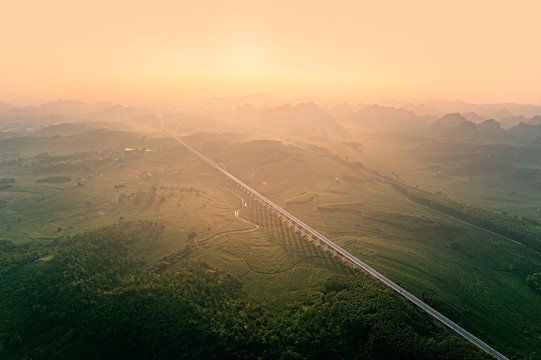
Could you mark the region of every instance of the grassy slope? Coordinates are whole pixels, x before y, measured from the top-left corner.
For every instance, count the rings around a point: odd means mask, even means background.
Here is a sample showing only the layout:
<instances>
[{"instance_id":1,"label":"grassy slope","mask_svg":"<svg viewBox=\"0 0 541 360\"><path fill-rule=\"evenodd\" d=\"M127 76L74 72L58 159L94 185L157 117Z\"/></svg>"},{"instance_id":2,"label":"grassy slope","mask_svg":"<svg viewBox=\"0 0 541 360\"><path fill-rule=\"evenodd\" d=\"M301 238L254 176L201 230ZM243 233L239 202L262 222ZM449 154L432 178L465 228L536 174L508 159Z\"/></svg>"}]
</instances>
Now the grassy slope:
<instances>
[{"instance_id":1,"label":"grassy slope","mask_svg":"<svg viewBox=\"0 0 541 360\"><path fill-rule=\"evenodd\" d=\"M539 299L523 282L528 271L541 263L540 255L509 242L457 223L439 214L406 201L387 184L322 154L266 142L237 148L235 144L215 145L213 157L227 165L228 169L277 203L282 205L333 240L504 352L520 351L540 353L538 337L541 318ZM101 160L87 159L88 167L62 165L43 174L31 157L41 151L41 146L33 153L27 149L27 159L20 165L1 165L2 176L18 179L13 187L0 193L0 197L10 203L0 209L1 238L18 241L52 241L55 237L79 232L125 219L146 219L164 223L168 226L159 243L142 245L140 251L152 262L192 244L186 236L195 230L197 243L190 256L211 263L242 278L247 297L277 309L315 290L329 274L350 272L327 255L318 252L282 226L270 215L252 204L242 210L240 215L263 227L252 233L239 232L253 227L234 218L234 210L240 206L240 199L224 188L232 186L186 151L167 141L136 137L140 145L148 141L152 152L142 152L122 157L123 149L100 148L112 156ZM59 184L36 183L35 179L54 175L70 175L73 181ZM314 212L314 203L289 201L307 193L318 194L319 211ZM354 204L363 211L339 210L343 204ZM77 186L78 177L92 178ZM267 156L277 150L281 156Z\"/></svg>"},{"instance_id":2,"label":"grassy slope","mask_svg":"<svg viewBox=\"0 0 541 360\"><path fill-rule=\"evenodd\" d=\"M480 140L448 140L431 137L425 134L419 136L410 134L372 134L352 135L363 140L364 147L359 151L353 151L340 143L329 145L330 149L335 153L349 156L352 161L359 160L368 168L389 176L397 172L401 181L430 192L443 192L453 199L464 201L473 205L496 211L503 211L540 220L541 212L535 213L541 198L541 189L538 176L530 177L531 171L541 171L539 148L501 143L496 141Z\"/></svg>"},{"instance_id":3,"label":"grassy slope","mask_svg":"<svg viewBox=\"0 0 541 360\"><path fill-rule=\"evenodd\" d=\"M59 159L43 159L36 157L45 147L52 156L56 156L58 148L67 149L72 140L66 136L62 144L58 138L40 138L35 148L28 147L21 163L0 165L4 177L13 177L17 179L13 186L0 194L8 203L0 209L0 227L6 231L0 232L0 238L18 243L37 242L48 243L59 237L72 235L124 220L150 220L166 224L166 228L158 243L140 244L140 251L150 262L158 262L164 257L194 244L188 238L189 233L196 232L196 244L190 256L195 259L207 261L244 279L247 294L250 298L274 308L282 308L304 294L314 292L328 275L351 273L349 269L311 248L302 240L282 227L269 214L257 213L253 204L242 210L241 215L257 223L266 223L265 227L255 232L243 233L254 226L235 218L234 212L240 205L240 199L229 190L233 186L216 172L168 139L151 139L141 140L139 136L132 142L119 148L116 144L109 148L106 143L96 147L97 154L80 155L76 164L54 165ZM73 180L63 183L37 183L35 179L66 174ZM124 147L139 147L147 147L153 151L125 152ZM95 133L89 132L84 142L91 143ZM122 138L130 138L129 134L123 134Z\"/></svg>"},{"instance_id":4,"label":"grassy slope","mask_svg":"<svg viewBox=\"0 0 541 360\"><path fill-rule=\"evenodd\" d=\"M222 161L230 157L229 167L245 181L279 204L285 205L294 214L336 242L450 317L504 352L539 352L541 313L538 305L540 297L525 285L525 277L541 264L541 255L524 247L454 221L441 214L409 202L387 184L326 157L306 154L300 159L292 153L281 160L265 164L236 164L234 154L224 155ZM289 201L311 192L317 193L320 209L314 213L313 203ZM366 210L360 215L358 211L339 209L342 204L356 204ZM417 226L410 226L420 219L425 219Z\"/></svg>"}]
</instances>

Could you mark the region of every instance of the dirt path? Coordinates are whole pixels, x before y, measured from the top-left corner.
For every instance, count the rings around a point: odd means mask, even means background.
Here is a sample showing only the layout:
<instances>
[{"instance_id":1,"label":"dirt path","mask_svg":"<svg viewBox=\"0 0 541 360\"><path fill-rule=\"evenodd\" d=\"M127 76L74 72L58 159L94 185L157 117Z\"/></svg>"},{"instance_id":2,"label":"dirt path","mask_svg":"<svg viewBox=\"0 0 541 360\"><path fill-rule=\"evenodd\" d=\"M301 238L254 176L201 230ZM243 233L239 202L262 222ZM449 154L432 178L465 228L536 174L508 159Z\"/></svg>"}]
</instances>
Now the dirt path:
<instances>
[{"instance_id":1,"label":"dirt path","mask_svg":"<svg viewBox=\"0 0 541 360\"><path fill-rule=\"evenodd\" d=\"M248 206L246 201L240 196L234 192L227 188L224 188L228 191L237 197L241 200L241 206L234 211L234 215L237 219L246 223L252 226L251 228L235 230L227 230L219 232L215 234L200 241L196 241L197 246L203 246L207 243L223 235L230 234L250 233L259 230L260 225L254 223L246 219L241 217L240 210Z\"/></svg>"}]
</instances>

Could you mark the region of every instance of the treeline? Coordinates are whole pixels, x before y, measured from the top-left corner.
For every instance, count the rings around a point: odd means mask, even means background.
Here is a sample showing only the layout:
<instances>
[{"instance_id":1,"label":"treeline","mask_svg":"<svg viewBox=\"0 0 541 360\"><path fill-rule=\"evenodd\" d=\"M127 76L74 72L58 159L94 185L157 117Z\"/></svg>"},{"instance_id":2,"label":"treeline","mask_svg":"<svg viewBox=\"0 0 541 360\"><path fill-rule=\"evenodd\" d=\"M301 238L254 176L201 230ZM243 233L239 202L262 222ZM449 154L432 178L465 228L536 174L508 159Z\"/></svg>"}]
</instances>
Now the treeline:
<instances>
[{"instance_id":1,"label":"treeline","mask_svg":"<svg viewBox=\"0 0 541 360\"><path fill-rule=\"evenodd\" d=\"M106 359L365 359L490 359L490 357L462 339L436 327L420 311L374 280L363 275L332 277L327 280L319 295L307 298L279 313L268 310L243 298L242 285L238 279L205 263L184 262L158 272L134 251L137 243L161 236L163 226L150 222L123 222L117 225L62 240L49 247L16 246L6 241L0 243L0 359L60 359L92 357Z\"/></svg>"},{"instance_id":2,"label":"treeline","mask_svg":"<svg viewBox=\"0 0 541 360\"><path fill-rule=\"evenodd\" d=\"M50 176L52 177L44 178L36 180L36 182L41 183L56 183L67 182L71 181L71 177L69 176Z\"/></svg>"},{"instance_id":3,"label":"treeline","mask_svg":"<svg viewBox=\"0 0 541 360\"><path fill-rule=\"evenodd\" d=\"M496 233L510 238L538 251L541 251L541 225L538 221L524 217L519 217L507 214L484 209L467 205L463 203L446 198L438 194L429 193L394 183L393 187L412 201L439 211Z\"/></svg>"}]
</instances>

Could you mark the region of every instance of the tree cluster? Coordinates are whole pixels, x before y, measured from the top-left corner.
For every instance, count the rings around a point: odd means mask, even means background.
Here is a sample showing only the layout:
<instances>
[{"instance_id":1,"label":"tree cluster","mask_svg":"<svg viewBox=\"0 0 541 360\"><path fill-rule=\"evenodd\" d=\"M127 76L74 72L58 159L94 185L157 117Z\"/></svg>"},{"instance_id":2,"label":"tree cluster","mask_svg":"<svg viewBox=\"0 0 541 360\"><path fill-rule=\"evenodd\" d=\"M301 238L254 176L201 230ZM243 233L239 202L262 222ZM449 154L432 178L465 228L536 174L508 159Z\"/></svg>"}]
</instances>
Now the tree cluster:
<instances>
[{"instance_id":1,"label":"tree cluster","mask_svg":"<svg viewBox=\"0 0 541 360\"><path fill-rule=\"evenodd\" d=\"M244 298L241 281L205 263L185 262L159 271L135 253L136 243L160 236L163 226L152 222L124 222L113 226L64 239L49 247L16 246L6 240L0 243L0 357L4 359L46 359L83 358L87 353L105 359L395 359L490 359L487 355L460 338L434 326L426 317L401 298L372 279L363 275L332 277L327 280L319 295L306 298L280 312L269 310Z\"/></svg>"},{"instance_id":2,"label":"tree cluster","mask_svg":"<svg viewBox=\"0 0 541 360\"><path fill-rule=\"evenodd\" d=\"M36 182L41 183L56 183L67 182L71 181L71 177L69 176L50 176L52 177L44 178L36 180Z\"/></svg>"}]
</instances>

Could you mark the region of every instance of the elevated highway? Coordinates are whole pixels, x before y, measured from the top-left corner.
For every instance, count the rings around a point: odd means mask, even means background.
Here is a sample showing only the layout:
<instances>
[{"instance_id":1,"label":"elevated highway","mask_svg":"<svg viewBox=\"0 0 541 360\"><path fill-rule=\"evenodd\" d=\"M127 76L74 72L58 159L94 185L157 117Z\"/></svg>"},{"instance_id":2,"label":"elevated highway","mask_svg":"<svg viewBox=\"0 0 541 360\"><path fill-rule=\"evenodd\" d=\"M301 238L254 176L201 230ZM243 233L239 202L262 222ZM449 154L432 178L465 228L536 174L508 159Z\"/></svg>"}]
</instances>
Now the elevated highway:
<instances>
[{"instance_id":1,"label":"elevated highway","mask_svg":"<svg viewBox=\"0 0 541 360\"><path fill-rule=\"evenodd\" d=\"M255 190L245 183L228 172L219 164L182 140L166 130L168 133L187 149L196 155L209 165L219 171L233 182L243 191L271 211L285 223L317 246L330 253L348 265L372 276L398 293L427 313L452 330L484 351L498 359L503 360L507 360L506 357L431 307L389 279L330 240L326 237Z\"/></svg>"}]
</instances>

